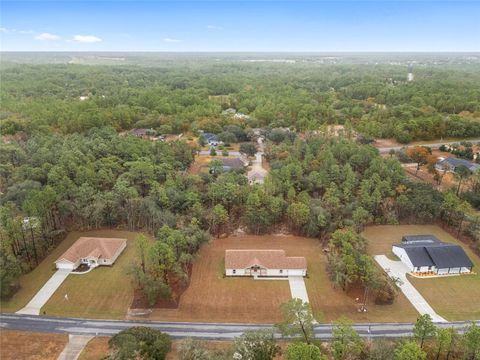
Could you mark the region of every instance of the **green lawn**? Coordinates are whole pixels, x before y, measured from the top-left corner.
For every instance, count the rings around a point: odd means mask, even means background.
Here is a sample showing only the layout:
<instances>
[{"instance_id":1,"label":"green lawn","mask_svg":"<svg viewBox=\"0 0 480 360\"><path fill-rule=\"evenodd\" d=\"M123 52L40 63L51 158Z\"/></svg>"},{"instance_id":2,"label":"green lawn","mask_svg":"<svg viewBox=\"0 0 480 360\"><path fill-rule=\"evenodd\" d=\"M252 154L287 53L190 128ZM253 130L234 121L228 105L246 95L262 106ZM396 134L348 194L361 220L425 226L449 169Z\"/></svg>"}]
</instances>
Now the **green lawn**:
<instances>
[{"instance_id":1,"label":"green lawn","mask_svg":"<svg viewBox=\"0 0 480 360\"><path fill-rule=\"evenodd\" d=\"M54 271L53 261L57 259L71 244L81 236L114 237L128 239L127 246L112 267L99 267L86 274L80 275L69 275L65 281L49 300L42 309L47 315L95 318L124 318L133 297L133 289L130 278L127 273L129 266L133 260L135 253L135 248L133 243L136 233L126 231L110 230L99 230L86 232L72 232L67 237L38 267L29 274L21 278L22 288L10 301L2 304L2 311L15 311L23 307L43 285ZM68 294L68 300L65 299L65 294Z\"/></svg>"},{"instance_id":2,"label":"green lawn","mask_svg":"<svg viewBox=\"0 0 480 360\"><path fill-rule=\"evenodd\" d=\"M448 320L467 320L480 319L480 306L478 300L480 297L480 274L475 274L440 278L417 278L409 277L410 281L425 298L437 313ZM427 234L433 234L442 241L461 245L474 264L474 271L478 273L480 270L480 258L473 253L467 246L444 231L440 227L431 225L402 225L398 226L373 226L366 229L363 234L369 241L368 252L373 255L390 253L392 244L400 242L403 235Z\"/></svg>"},{"instance_id":3,"label":"green lawn","mask_svg":"<svg viewBox=\"0 0 480 360\"><path fill-rule=\"evenodd\" d=\"M14 312L19 310L24 307L51 276L55 271L54 261L66 251L73 243L79 237L78 233L72 233L54 249L34 270L27 274L23 275L20 279L20 288L9 301L1 301L1 312Z\"/></svg>"}]
</instances>

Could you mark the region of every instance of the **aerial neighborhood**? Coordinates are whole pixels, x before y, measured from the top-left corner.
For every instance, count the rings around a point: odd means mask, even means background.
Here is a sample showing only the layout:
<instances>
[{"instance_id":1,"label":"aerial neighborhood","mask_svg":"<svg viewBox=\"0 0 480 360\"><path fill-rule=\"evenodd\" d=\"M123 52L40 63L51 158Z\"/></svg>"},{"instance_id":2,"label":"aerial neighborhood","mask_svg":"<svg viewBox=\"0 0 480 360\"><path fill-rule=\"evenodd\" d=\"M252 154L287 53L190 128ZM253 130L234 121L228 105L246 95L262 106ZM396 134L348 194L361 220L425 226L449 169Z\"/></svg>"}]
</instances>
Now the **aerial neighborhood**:
<instances>
[{"instance_id":1,"label":"aerial neighborhood","mask_svg":"<svg viewBox=\"0 0 480 360\"><path fill-rule=\"evenodd\" d=\"M4 2L1 35L0 83L0 359L217 360L480 360L480 53L452 52L466 33L478 34L478 5L473 2L327 2L175 2L167 1L56 2ZM397 52L394 42L411 36L446 52L423 52L424 47L407 42L417 52ZM315 44L330 44L347 52L319 52ZM405 37L395 33L406 27L410 26ZM379 12L389 20L378 25ZM351 53L346 44L365 51Z\"/></svg>"}]
</instances>

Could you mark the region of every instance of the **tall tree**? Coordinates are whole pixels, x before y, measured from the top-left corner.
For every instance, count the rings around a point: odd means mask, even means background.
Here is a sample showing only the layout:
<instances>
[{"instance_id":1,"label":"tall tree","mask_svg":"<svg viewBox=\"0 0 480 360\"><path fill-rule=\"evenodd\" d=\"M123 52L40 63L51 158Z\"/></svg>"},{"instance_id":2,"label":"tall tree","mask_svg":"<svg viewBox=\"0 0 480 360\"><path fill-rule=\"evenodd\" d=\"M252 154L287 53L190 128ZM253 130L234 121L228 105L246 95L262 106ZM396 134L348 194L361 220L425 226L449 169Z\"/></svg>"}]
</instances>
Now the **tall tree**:
<instances>
[{"instance_id":1,"label":"tall tree","mask_svg":"<svg viewBox=\"0 0 480 360\"><path fill-rule=\"evenodd\" d=\"M431 316L428 314L424 314L419 317L415 323L413 331L415 339L420 342L420 347L422 350L425 340L432 339L435 337L437 329L433 323Z\"/></svg>"},{"instance_id":2,"label":"tall tree","mask_svg":"<svg viewBox=\"0 0 480 360\"><path fill-rule=\"evenodd\" d=\"M280 348L276 343L273 331L267 329L252 331L247 331L235 340L234 349L234 359L236 355L239 359L257 360L273 360L280 352Z\"/></svg>"},{"instance_id":3,"label":"tall tree","mask_svg":"<svg viewBox=\"0 0 480 360\"><path fill-rule=\"evenodd\" d=\"M313 344L309 344L298 342L294 342L289 344L286 350L286 360L327 360L327 357L323 354L321 352L319 347Z\"/></svg>"},{"instance_id":4,"label":"tall tree","mask_svg":"<svg viewBox=\"0 0 480 360\"><path fill-rule=\"evenodd\" d=\"M275 325L284 336L295 337L299 337L308 344L310 344L314 337L314 319L310 305L306 302L303 302L301 299L295 298L281 305L282 318L283 318L282 322Z\"/></svg>"},{"instance_id":5,"label":"tall tree","mask_svg":"<svg viewBox=\"0 0 480 360\"><path fill-rule=\"evenodd\" d=\"M419 345L412 341L407 341L402 343L397 346L394 352L394 360L426 360L427 354L423 351Z\"/></svg>"},{"instance_id":6,"label":"tall tree","mask_svg":"<svg viewBox=\"0 0 480 360\"><path fill-rule=\"evenodd\" d=\"M331 344L333 356L335 360L350 360L357 359L364 349L365 345L359 335L353 328L353 323L349 320L342 318L334 323L332 330L333 339Z\"/></svg>"}]
</instances>

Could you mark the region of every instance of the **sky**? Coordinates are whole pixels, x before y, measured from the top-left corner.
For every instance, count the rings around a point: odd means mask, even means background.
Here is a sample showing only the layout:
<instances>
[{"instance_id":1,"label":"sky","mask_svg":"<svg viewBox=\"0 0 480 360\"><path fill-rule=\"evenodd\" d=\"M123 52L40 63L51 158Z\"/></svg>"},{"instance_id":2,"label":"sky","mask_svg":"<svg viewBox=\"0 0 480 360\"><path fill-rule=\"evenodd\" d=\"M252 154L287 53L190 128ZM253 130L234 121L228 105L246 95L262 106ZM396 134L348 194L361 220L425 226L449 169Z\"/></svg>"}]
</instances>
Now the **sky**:
<instances>
[{"instance_id":1,"label":"sky","mask_svg":"<svg viewBox=\"0 0 480 360\"><path fill-rule=\"evenodd\" d=\"M13 1L0 0L0 50L5 51L139 51L194 52L252 51L259 52L306 52L433 51L480 51L480 1L360 1L339 0L335 1L236 1L232 0L218 1L75 1Z\"/></svg>"}]
</instances>

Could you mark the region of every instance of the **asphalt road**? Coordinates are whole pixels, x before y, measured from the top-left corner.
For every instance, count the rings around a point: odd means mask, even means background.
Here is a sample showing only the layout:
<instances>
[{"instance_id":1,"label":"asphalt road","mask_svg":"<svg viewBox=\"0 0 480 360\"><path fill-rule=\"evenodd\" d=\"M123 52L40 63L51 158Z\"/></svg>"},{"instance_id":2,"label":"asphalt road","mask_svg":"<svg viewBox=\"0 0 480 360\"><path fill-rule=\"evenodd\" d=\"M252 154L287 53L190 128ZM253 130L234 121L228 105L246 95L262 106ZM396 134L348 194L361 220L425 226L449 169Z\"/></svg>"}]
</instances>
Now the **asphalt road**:
<instances>
[{"instance_id":1,"label":"asphalt road","mask_svg":"<svg viewBox=\"0 0 480 360\"><path fill-rule=\"evenodd\" d=\"M433 149L437 149L442 145L448 145L457 144L461 142L463 140L459 140L455 141L450 141L438 143L431 143L421 144L407 145L392 147L381 147L377 149L382 153L389 153L389 151L393 149L393 150L398 151L405 147L422 146L427 146ZM480 139L469 139L464 141L468 141L472 143L476 143L480 142Z\"/></svg>"},{"instance_id":2,"label":"asphalt road","mask_svg":"<svg viewBox=\"0 0 480 360\"><path fill-rule=\"evenodd\" d=\"M96 320L72 318L62 318L30 315L8 314L0 314L0 328L5 329L39 332L65 333L81 335L113 335L126 328L134 326L146 326L158 329L169 334L174 338L182 338L189 337L208 340L230 340L241 335L244 331L271 328L272 324L235 324L213 323L190 323L112 320ZM357 324L353 326L361 336L367 338L372 337L385 337L398 338L412 335L413 324L403 323L373 323L371 324ZM326 340L330 339L332 327L329 323L315 326L315 338ZM438 323L438 327L455 327L461 332L470 322L454 322L450 323ZM475 322L480 326L480 321Z\"/></svg>"}]
</instances>

